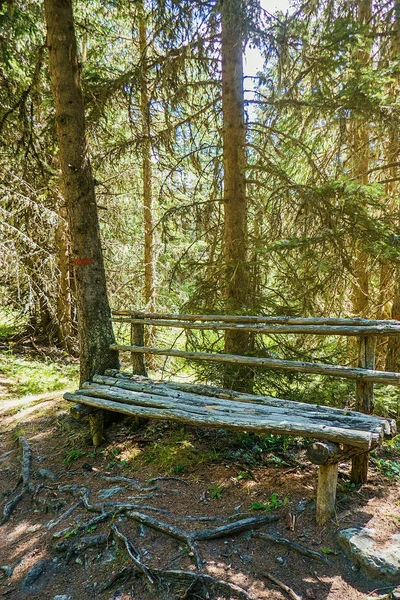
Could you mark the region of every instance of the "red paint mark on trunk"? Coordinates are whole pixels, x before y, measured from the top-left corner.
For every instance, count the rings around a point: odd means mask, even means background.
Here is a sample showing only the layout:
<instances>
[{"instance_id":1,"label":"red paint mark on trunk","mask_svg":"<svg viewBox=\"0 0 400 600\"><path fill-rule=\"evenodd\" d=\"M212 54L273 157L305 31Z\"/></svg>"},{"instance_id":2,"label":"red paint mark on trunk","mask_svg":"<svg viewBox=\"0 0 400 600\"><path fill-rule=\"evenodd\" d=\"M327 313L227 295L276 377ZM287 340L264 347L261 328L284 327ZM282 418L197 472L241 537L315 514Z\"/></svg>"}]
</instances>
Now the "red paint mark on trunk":
<instances>
[{"instance_id":1,"label":"red paint mark on trunk","mask_svg":"<svg viewBox=\"0 0 400 600\"><path fill-rule=\"evenodd\" d=\"M76 266L88 265L94 263L93 258L89 257L85 258L77 258L73 260L73 265Z\"/></svg>"}]
</instances>

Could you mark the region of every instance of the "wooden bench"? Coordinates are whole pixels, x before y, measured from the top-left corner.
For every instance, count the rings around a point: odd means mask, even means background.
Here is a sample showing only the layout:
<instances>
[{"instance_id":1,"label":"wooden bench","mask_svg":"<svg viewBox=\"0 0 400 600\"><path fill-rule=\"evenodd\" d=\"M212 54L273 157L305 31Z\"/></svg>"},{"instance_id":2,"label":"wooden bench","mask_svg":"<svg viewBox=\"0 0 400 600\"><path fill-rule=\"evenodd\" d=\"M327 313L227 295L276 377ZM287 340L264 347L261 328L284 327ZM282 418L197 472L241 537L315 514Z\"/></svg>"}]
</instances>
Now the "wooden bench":
<instances>
[{"instance_id":1,"label":"wooden bench","mask_svg":"<svg viewBox=\"0 0 400 600\"><path fill-rule=\"evenodd\" d=\"M315 373L355 379L358 404L363 408L372 406L374 381L400 386L400 374L375 371L373 367L376 335L400 335L400 327L396 322L347 319L307 319L280 317L256 317L188 315L158 315L124 311L112 318L118 322L129 323L131 327L131 343L127 345L116 344L112 348L133 353L135 371L144 375L131 375L113 370L93 377L92 381L84 383L75 394L65 394L64 398L95 409L102 409L131 416L173 420L194 425L255 432L299 436L316 440L308 449L308 458L319 467L317 498L317 521L323 525L334 512L339 461L352 459L355 476L365 481L368 453L396 432L395 420L358 412L232 391L214 386L151 380L145 376L144 354L150 354L281 369L300 372ZM143 343L143 327L155 325L193 329L225 330L234 328L263 335L277 333L309 333L323 335L358 335L360 339L360 362L365 364L357 368L343 366L231 355L145 347Z\"/></svg>"}]
</instances>

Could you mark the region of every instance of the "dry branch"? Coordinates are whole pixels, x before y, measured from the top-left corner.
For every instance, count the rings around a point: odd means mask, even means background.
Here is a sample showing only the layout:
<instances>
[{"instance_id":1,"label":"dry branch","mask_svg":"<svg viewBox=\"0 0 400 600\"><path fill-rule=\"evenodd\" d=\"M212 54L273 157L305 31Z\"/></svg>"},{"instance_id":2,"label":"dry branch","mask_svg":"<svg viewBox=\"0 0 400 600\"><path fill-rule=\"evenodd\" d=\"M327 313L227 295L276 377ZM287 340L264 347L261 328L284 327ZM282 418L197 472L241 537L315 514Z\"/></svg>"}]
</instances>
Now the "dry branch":
<instances>
[{"instance_id":1,"label":"dry branch","mask_svg":"<svg viewBox=\"0 0 400 600\"><path fill-rule=\"evenodd\" d=\"M300 554L327 564L329 564L328 558L322 554L286 538L281 537L277 535L273 535L267 534L263 532L258 532L254 534L255 536L273 543L284 545Z\"/></svg>"},{"instance_id":2,"label":"dry branch","mask_svg":"<svg viewBox=\"0 0 400 600\"><path fill-rule=\"evenodd\" d=\"M288 586L277 579L269 573L265 573L265 577L267 578L274 583L274 584L287 593L292 600L302 600L302 598L298 595Z\"/></svg>"}]
</instances>

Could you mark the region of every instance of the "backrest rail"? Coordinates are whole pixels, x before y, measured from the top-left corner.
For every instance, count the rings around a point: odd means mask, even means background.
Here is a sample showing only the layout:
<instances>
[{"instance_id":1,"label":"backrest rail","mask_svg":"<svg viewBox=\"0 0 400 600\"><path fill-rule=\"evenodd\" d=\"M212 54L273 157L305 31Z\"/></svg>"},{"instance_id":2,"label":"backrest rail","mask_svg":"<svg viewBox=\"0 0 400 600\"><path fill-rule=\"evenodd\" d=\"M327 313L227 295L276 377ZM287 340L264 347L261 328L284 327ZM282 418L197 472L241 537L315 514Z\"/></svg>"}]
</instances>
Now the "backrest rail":
<instances>
[{"instance_id":1,"label":"backrest rail","mask_svg":"<svg viewBox=\"0 0 400 600\"><path fill-rule=\"evenodd\" d=\"M250 367L261 367L314 374L318 374L362 381L367 381L371 383L382 383L388 385L400 386L400 373L377 371L372 369L308 362L244 356L227 354L218 354L199 352L194 352L172 349L163 349L140 346L114 344L109 347L114 350L157 355L177 357L192 360L199 360L223 363L238 364L246 365Z\"/></svg>"},{"instance_id":2,"label":"backrest rail","mask_svg":"<svg viewBox=\"0 0 400 600\"><path fill-rule=\"evenodd\" d=\"M383 325L365 326L306 325L276 325L252 324L216 322L202 322L198 323L190 321L172 320L162 319L111 317L112 322L128 323L140 325L154 325L162 327L170 327L186 329L209 330L238 330L251 333L268 334L302 334L323 335L327 336L331 335L354 336L383 335L387 336L400 334L400 325L387 324Z\"/></svg>"},{"instance_id":3,"label":"backrest rail","mask_svg":"<svg viewBox=\"0 0 400 600\"><path fill-rule=\"evenodd\" d=\"M399 327L400 325L399 321L393 320L372 320L360 318L343 318L309 317L275 316L239 315L215 315L160 313L154 313L141 311L125 310L112 310L113 317L123 316L137 318L143 321L143 319L160 320L189 321L215 321L235 323L256 323L304 325L311 325L356 326L370 326L391 325Z\"/></svg>"}]
</instances>

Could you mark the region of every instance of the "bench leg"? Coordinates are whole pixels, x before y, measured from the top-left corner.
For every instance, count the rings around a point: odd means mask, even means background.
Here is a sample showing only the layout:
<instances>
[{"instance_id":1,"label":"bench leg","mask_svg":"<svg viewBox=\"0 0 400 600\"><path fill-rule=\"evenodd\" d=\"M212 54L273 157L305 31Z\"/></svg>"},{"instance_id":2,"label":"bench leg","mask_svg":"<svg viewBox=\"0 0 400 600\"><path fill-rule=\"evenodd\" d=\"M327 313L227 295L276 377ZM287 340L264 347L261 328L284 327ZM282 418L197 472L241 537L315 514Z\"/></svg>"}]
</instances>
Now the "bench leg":
<instances>
[{"instance_id":1,"label":"bench leg","mask_svg":"<svg viewBox=\"0 0 400 600\"><path fill-rule=\"evenodd\" d=\"M94 410L89 416L90 431L92 436L93 444L95 447L99 446L103 443L105 438L103 434L104 426L104 410Z\"/></svg>"},{"instance_id":2,"label":"bench leg","mask_svg":"<svg viewBox=\"0 0 400 600\"><path fill-rule=\"evenodd\" d=\"M323 525L334 515L335 509L336 492L338 473L338 463L319 465L316 511L316 519L318 524Z\"/></svg>"},{"instance_id":3,"label":"bench leg","mask_svg":"<svg viewBox=\"0 0 400 600\"><path fill-rule=\"evenodd\" d=\"M358 484L366 483L368 475L368 464L369 454L367 451L366 453L357 455L358 456L353 457L352 461L351 478L351 483Z\"/></svg>"}]
</instances>

